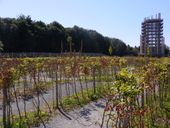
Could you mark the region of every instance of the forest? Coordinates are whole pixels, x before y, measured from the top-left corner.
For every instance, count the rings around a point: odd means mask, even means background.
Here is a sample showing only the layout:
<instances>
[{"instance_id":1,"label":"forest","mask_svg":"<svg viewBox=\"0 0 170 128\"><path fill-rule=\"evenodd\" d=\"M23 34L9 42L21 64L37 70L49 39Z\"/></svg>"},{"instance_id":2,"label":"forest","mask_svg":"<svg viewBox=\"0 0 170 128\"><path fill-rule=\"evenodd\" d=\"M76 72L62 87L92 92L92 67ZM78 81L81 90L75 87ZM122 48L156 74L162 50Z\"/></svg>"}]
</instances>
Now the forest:
<instances>
[{"instance_id":1,"label":"forest","mask_svg":"<svg viewBox=\"0 0 170 128\"><path fill-rule=\"evenodd\" d=\"M23 52L49 52L56 53L72 51L79 52L81 49L81 52L88 53L101 53L107 55L115 55L119 56L130 55L137 55L139 48L136 47L134 48L130 46L125 44L122 40L115 38L106 37L94 30L89 30L76 26L75 26L71 28L66 28L64 27L59 23L55 21L48 24L47 24L42 21L36 21L32 20L30 16L20 15L19 17L15 18L0 18L0 51L5 52L3 53L10 52L18 53Z\"/></svg>"}]
</instances>

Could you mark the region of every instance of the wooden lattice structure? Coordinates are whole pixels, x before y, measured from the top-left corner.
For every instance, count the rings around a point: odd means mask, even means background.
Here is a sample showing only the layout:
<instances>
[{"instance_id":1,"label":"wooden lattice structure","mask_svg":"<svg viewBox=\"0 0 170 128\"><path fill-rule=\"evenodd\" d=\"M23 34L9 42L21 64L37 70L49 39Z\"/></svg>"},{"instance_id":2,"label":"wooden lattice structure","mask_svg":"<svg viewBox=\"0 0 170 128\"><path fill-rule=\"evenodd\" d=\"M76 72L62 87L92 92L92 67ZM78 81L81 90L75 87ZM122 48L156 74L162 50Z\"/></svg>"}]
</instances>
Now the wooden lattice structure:
<instances>
[{"instance_id":1,"label":"wooden lattice structure","mask_svg":"<svg viewBox=\"0 0 170 128\"><path fill-rule=\"evenodd\" d=\"M155 18L151 17L152 18L145 18L143 22L142 23L141 32L140 49L140 55L146 56L147 55L151 56L155 56L159 57L164 56L164 45L163 28L163 19L161 18L161 14L159 13Z\"/></svg>"}]
</instances>

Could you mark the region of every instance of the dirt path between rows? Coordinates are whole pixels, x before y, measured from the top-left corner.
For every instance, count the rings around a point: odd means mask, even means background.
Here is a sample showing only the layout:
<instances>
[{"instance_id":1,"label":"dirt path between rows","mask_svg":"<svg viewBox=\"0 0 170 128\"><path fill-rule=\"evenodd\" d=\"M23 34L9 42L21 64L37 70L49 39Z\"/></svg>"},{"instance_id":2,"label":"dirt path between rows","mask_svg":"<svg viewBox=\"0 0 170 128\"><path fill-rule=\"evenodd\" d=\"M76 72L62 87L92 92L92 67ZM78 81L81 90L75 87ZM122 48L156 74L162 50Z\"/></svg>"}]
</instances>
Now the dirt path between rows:
<instances>
[{"instance_id":1,"label":"dirt path between rows","mask_svg":"<svg viewBox=\"0 0 170 128\"><path fill-rule=\"evenodd\" d=\"M46 128L99 128L101 127L103 111L104 111L105 103L106 101L103 99L101 99L96 102L92 102L79 109L74 110L68 113L72 120L67 119L66 117L60 114L57 115L53 117L51 121L50 121L46 124ZM105 118L105 123L103 128L106 128L106 120ZM42 125L38 128L45 128Z\"/></svg>"},{"instance_id":2,"label":"dirt path between rows","mask_svg":"<svg viewBox=\"0 0 170 128\"><path fill-rule=\"evenodd\" d=\"M44 106L47 104L44 102L43 98L48 102L49 104L52 103L53 100L55 96L56 92L55 88L52 88L45 92L47 93L43 93L42 92L42 96L40 95L40 106ZM67 95L66 88L68 88L69 86L70 95L75 94L75 91L74 86L76 86L72 83L68 83L70 84L65 84L59 85L60 91L60 93L63 95L60 97L63 97ZM24 102L26 102L26 111L29 112L36 111L36 109L33 104L33 100L37 102L38 102L37 100L37 96L34 96L34 99L32 98ZM23 99L18 99L18 103L21 114L22 113L24 112L24 103ZM18 111L16 102L15 102L11 103L11 105L12 111L14 115L18 114ZM76 82L77 93L78 92L82 91L81 90L81 86L79 82ZM2 105L0 103L0 117L4 116L3 115L2 109ZM88 88L92 88L93 86L92 82L88 82ZM85 83L82 83L82 89L84 90L86 87ZM60 87L61 85L61 89ZM43 97L42 99L42 97L43 96Z\"/></svg>"}]
</instances>

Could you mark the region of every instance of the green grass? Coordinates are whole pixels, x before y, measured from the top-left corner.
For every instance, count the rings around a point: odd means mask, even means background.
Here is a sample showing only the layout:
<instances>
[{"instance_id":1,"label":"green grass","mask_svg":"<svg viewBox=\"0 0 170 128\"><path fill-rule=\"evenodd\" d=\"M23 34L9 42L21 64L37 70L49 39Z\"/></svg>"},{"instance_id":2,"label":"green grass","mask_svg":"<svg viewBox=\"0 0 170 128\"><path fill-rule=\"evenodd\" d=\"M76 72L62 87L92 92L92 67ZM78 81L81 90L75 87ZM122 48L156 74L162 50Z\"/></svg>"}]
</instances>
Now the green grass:
<instances>
[{"instance_id":1,"label":"green grass","mask_svg":"<svg viewBox=\"0 0 170 128\"><path fill-rule=\"evenodd\" d=\"M84 90L81 94L81 92L77 93L77 94L79 98L79 100L78 100L76 95L75 94L69 97L68 96L63 98L62 102L65 109L68 111L72 110L72 109L81 107L87 104L92 101L95 101L105 96L107 93L109 89L105 86L102 87L101 85L97 85L96 89L96 93L94 95L94 90L92 89L87 90L89 91Z\"/></svg>"},{"instance_id":2,"label":"green grass","mask_svg":"<svg viewBox=\"0 0 170 128\"><path fill-rule=\"evenodd\" d=\"M28 128L30 126L34 127L38 127L42 122L41 121L42 119L45 123L46 122L50 120L50 116L48 112L42 111L41 111L39 116L38 117L37 112L27 112L27 118L24 116L23 115L21 119L18 115L16 115L10 118L14 120L13 121L10 127L11 128ZM0 124L2 121L2 117L0 120ZM1 128L1 125L0 127Z\"/></svg>"}]
</instances>

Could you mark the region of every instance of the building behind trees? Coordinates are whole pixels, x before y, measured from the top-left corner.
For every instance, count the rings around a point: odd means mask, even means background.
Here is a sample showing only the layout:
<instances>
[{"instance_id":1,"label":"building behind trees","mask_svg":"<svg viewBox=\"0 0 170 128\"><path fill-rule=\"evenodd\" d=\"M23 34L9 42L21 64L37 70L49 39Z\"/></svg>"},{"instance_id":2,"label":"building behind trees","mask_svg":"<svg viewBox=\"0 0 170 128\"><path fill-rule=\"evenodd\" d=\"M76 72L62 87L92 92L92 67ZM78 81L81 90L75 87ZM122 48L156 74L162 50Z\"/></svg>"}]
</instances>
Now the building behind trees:
<instances>
[{"instance_id":1,"label":"building behind trees","mask_svg":"<svg viewBox=\"0 0 170 128\"><path fill-rule=\"evenodd\" d=\"M147 56L154 56L159 57L164 56L164 51L165 47L164 49L165 44L164 43L165 41L163 35L163 18L162 20L161 15L159 12L159 15L158 13L154 19L153 16L149 18L145 18L143 22L142 23L141 31L140 50L140 55Z\"/></svg>"}]
</instances>

